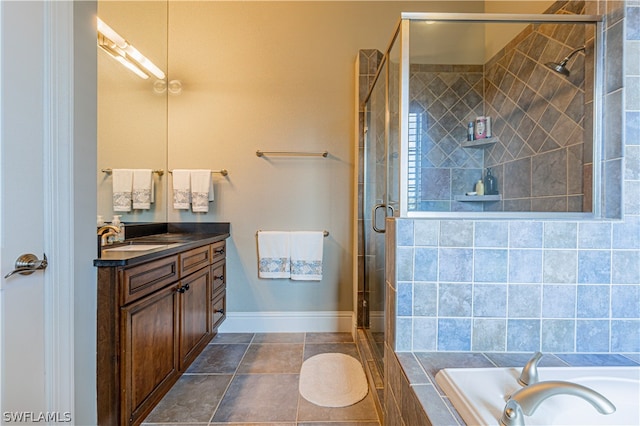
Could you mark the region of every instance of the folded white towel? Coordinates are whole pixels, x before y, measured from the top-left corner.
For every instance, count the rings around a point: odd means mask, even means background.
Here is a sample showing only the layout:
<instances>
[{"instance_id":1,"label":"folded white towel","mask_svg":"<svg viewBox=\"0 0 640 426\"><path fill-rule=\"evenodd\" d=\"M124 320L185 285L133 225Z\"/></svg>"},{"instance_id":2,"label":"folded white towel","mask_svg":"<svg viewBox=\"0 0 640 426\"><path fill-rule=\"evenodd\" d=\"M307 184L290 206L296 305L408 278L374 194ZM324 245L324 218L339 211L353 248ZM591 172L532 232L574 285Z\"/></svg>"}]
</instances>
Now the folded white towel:
<instances>
[{"instance_id":1,"label":"folded white towel","mask_svg":"<svg viewBox=\"0 0 640 426\"><path fill-rule=\"evenodd\" d=\"M190 174L191 184L191 194L192 212L208 212L208 202L213 200L212 197L213 192L212 187L212 179L211 170L191 170Z\"/></svg>"},{"instance_id":2,"label":"folded white towel","mask_svg":"<svg viewBox=\"0 0 640 426\"><path fill-rule=\"evenodd\" d=\"M173 178L173 205L174 209L189 209L190 199L190 170L181 170L175 169L172 174Z\"/></svg>"},{"instance_id":3,"label":"folded white towel","mask_svg":"<svg viewBox=\"0 0 640 426\"><path fill-rule=\"evenodd\" d=\"M133 180L133 170L129 169L113 169L112 174L113 196L113 210L119 212L127 212L131 211Z\"/></svg>"},{"instance_id":4,"label":"folded white towel","mask_svg":"<svg viewBox=\"0 0 640 426\"><path fill-rule=\"evenodd\" d=\"M305 280L318 281L322 279L322 270L323 248L324 233L321 231L316 232L290 232L290 239L291 263L291 280Z\"/></svg>"},{"instance_id":5,"label":"folded white towel","mask_svg":"<svg viewBox=\"0 0 640 426\"><path fill-rule=\"evenodd\" d=\"M258 247L259 265L258 269L259 273L259 278L290 278L290 255L289 232L265 231L258 231Z\"/></svg>"},{"instance_id":6,"label":"folded white towel","mask_svg":"<svg viewBox=\"0 0 640 426\"><path fill-rule=\"evenodd\" d=\"M151 169L133 169L133 209L150 209L150 205L152 201L153 178Z\"/></svg>"}]
</instances>

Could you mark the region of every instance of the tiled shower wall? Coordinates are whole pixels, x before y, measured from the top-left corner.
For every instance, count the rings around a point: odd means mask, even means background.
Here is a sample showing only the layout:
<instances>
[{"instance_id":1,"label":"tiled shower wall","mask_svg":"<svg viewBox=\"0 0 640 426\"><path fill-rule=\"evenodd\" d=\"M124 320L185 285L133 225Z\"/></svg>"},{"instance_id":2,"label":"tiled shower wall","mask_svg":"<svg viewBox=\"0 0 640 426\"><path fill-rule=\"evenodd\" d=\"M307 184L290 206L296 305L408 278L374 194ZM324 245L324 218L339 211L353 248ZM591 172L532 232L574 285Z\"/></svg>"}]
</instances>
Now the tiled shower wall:
<instances>
[{"instance_id":1,"label":"tiled shower wall","mask_svg":"<svg viewBox=\"0 0 640 426\"><path fill-rule=\"evenodd\" d=\"M409 175L415 172L416 199L408 198L408 207L410 211L482 211L482 203L462 203L453 201L455 195L460 195L472 190L475 182L482 176L484 157L483 150L462 148L460 141L466 140L466 123L483 114L483 65L438 65L412 64L410 70L409 141L411 153L417 158L416 171L409 170Z\"/></svg>"},{"instance_id":2,"label":"tiled shower wall","mask_svg":"<svg viewBox=\"0 0 640 426\"><path fill-rule=\"evenodd\" d=\"M388 349L399 351L496 351L611 352L640 353L640 1L587 3L586 14L605 14L605 44L602 170L603 174L603 216L611 219L582 221L566 220L464 220L390 219L387 225L388 264L387 269Z\"/></svg>"},{"instance_id":3,"label":"tiled shower wall","mask_svg":"<svg viewBox=\"0 0 640 426\"><path fill-rule=\"evenodd\" d=\"M502 202L486 204L486 210L501 211L591 212L592 149L586 149L593 144L591 136L593 79L594 25L545 23L529 25L504 48L485 64L485 113L494 119L493 130L498 142L486 150L485 167L490 167L498 179ZM548 69L544 64L548 62L559 62L572 51L586 45L586 50L573 56L568 65L570 76L563 76ZM547 13L566 14L583 14L584 1L556 2Z\"/></svg>"}]
</instances>

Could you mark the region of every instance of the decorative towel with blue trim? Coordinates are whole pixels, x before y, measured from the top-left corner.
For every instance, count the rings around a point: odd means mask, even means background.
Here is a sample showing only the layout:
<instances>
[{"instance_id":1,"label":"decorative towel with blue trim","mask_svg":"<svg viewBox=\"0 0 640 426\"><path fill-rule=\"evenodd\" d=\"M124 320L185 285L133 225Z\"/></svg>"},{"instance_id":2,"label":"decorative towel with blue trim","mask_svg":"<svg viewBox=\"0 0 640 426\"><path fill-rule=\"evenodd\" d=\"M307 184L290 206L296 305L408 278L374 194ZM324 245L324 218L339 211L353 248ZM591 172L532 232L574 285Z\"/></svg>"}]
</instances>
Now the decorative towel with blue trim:
<instances>
[{"instance_id":1,"label":"decorative towel with blue trim","mask_svg":"<svg viewBox=\"0 0 640 426\"><path fill-rule=\"evenodd\" d=\"M323 247L324 233L321 231L299 231L290 233L291 272L291 280L302 280L317 281L322 280L323 258Z\"/></svg>"},{"instance_id":2,"label":"decorative towel with blue trim","mask_svg":"<svg viewBox=\"0 0 640 426\"><path fill-rule=\"evenodd\" d=\"M208 212L209 207L208 203L213 200L213 186L211 170L197 169L199 170L191 170L190 173L191 201L193 212Z\"/></svg>"},{"instance_id":3,"label":"decorative towel with blue trim","mask_svg":"<svg viewBox=\"0 0 640 426\"><path fill-rule=\"evenodd\" d=\"M113 196L113 210L116 212L127 212L131 211L132 203L133 173L133 169L113 169L112 174Z\"/></svg>"},{"instance_id":4,"label":"decorative towel with blue trim","mask_svg":"<svg viewBox=\"0 0 640 426\"><path fill-rule=\"evenodd\" d=\"M257 236L258 242L258 274L259 278L290 278L290 251L289 232L267 231L259 231Z\"/></svg>"},{"instance_id":5,"label":"decorative towel with blue trim","mask_svg":"<svg viewBox=\"0 0 640 426\"><path fill-rule=\"evenodd\" d=\"M133 194L132 199L133 205L133 209L150 209L153 198L153 178L151 169L133 169Z\"/></svg>"},{"instance_id":6,"label":"decorative towel with blue trim","mask_svg":"<svg viewBox=\"0 0 640 426\"><path fill-rule=\"evenodd\" d=\"M191 189L190 188L190 170L176 169L173 172L173 208L182 210L189 209Z\"/></svg>"}]
</instances>

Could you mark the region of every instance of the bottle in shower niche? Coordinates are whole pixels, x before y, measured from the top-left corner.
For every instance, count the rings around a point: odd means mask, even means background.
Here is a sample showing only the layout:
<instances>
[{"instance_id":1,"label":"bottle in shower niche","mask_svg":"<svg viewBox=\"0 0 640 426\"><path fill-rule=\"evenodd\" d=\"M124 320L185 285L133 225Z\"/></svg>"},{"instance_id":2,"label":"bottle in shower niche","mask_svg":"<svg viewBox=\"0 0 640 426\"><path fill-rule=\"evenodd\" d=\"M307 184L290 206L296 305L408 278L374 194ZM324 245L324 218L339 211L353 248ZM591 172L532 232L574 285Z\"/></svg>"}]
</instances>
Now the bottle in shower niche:
<instances>
[{"instance_id":1,"label":"bottle in shower niche","mask_svg":"<svg viewBox=\"0 0 640 426\"><path fill-rule=\"evenodd\" d=\"M475 126L474 139L483 139L487 138L486 127L486 117L482 116L481 117L477 117L475 121Z\"/></svg>"},{"instance_id":2,"label":"bottle in shower niche","mask_svg":"<svg viewBox=\"0 0 640 426\"><path fill-rule=\"evenodd\" d=\"M491 168L487 168L487 169L484 180L484 191L486 195L494 195L498 194L497 180L495 176L492 175Z\"/></svg>"},{"instance_id":3,"label":"bottle in shower niche","mask_svg":"<svg viewBox=\"0 0 640 426\"><path fill-rule=\"evenodd\" d=\"M473 141L474 139L474 122L472 121L468 123L467 134L467 141Z\"/></svg>"},{"instance_id":4,"label":"bottle in shower niche","mask_svg":"<svg viewBox=\"0 0 640 426\"><path fill-rule=\"evenodd\" d=\"M475 187L475 189L476 195L481 196L485 194L485 188L482 179L479 179L476 184Z\"/></svg>"}]
</instances>

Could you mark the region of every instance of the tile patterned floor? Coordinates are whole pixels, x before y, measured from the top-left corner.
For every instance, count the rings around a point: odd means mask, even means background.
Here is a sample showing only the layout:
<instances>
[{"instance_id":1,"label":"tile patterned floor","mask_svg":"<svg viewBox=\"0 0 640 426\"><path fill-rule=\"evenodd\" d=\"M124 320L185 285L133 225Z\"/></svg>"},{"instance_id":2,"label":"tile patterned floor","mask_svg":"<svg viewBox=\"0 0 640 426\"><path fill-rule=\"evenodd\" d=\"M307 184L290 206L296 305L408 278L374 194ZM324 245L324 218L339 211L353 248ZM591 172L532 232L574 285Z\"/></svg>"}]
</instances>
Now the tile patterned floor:
<instances>
[{"instance_id":1,"label":"tile patterned floor","mask_svg":"<svg viewBox=\"0 0 640 426\"><path fill-rule=\"evenodd\" d=\"M328 408L315 405L302 398L298 391L299 372L303 361L316 354L331 352L344 353L360 359L351 333L230 333L218 334L143 422L143 426L159 425L170 426L186 425L285 426L380 426L371 394L357 404L340 408Z\"/></svg>"}]
</instances>

